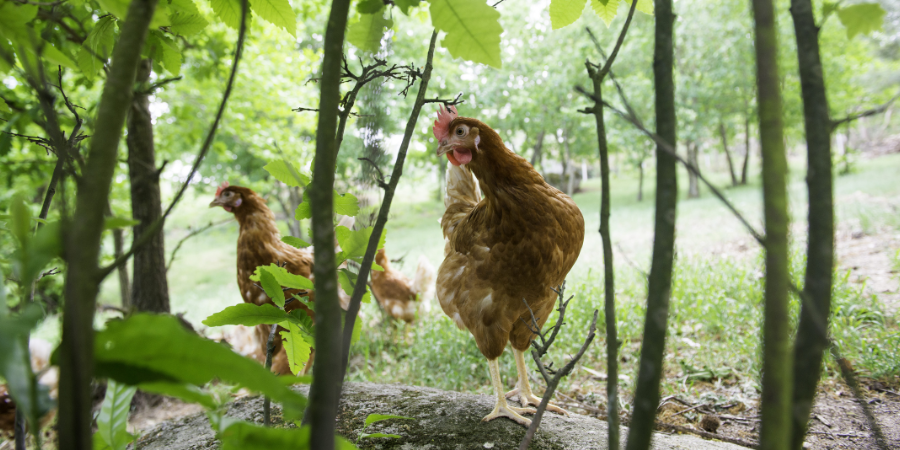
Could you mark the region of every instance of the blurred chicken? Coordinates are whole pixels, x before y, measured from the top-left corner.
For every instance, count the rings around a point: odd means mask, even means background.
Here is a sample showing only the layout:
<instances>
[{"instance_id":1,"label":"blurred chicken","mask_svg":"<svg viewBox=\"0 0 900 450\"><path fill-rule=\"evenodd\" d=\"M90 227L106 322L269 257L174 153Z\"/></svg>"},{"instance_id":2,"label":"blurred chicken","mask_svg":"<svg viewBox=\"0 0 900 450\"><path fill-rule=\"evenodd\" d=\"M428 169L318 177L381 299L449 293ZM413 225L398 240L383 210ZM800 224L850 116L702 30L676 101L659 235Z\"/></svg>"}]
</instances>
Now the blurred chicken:
<instances>
[{"instance_id":1,"label":"blurred chicken","mask_svg":"<svg viewBox=\"0 0 900 450\"><path fill-rule=\"evenodd\" d=\"M233 213L240 226L240 232L237 244L237 272L238 284L242 297L245 302L259 305L272 302L263 290L256 286L255 282L250 279L257 267L275 263L283 265L288 272L313 280L312 270L313 264L313 251L312 247L298 249L281 241L281 236L276 224L274 213L269 209L264 199L249 188L237 186L229 186L226 181L217 190L215 199L210 203L210 207L220 206L228 212ZM280 333L276 333L272 365L272 371L281 374L290 374L290 368L287 356L282 346ZM263 324L256 327L256 340L259 344L253 357L261 362L265 360L267 340L271 329L270 325ZM315 313L299 302L294 301L286 304L286 310L303 309L313 318ZM346 310L350 297L339 289L341 307ZM350 227L353 225L353 218L344 217L339 225ZM286 299L304 292L296 290L289 290L285 292ZM313 354L304 369L304 374L312 366ZM314 300L314 292L309 292L310 300Z\"/></svg>"},{"instance_id":2,"label":"blurred chicken","mask_svg":"<svg viewBox=\"0 0 900 450\"><path fill-rule=\"evenodd\" d=\"M391 317L410 323L415 319L420 302L426 302L433 293L431 289L435 279L435 270L426 257L421 256L418 262L418 267L414 279L411 281L399 271L392 268L391 264L385 253L384 249L379 249L375 257L375 262L384 269L384 271L372 270L372 291L379 303Z\"/></svg>"},{"instance_id":3,"label":"blurred chicken","mask_svg":"<svg viewBox=\"0 0 900 450\"><path fill-rule=\"evenodd\" d=\"M38 338L32 338L29 342L29 351L31 355L31 363L32 371L38 375L38 382L46 387L52 399L56 399L58 395L58 367L51 367L49 363L53 348L49 342ZM0 384L0 435L8 434L11 438L14 432L16 406L7 389L6 384ZM41 419L42 424L48 423L55 415L55 408Z\"/></svg>"},{"instance_id":4,"label":"blurred chicken","mask_svg":"<svg viewBox=\"0 0 900 450\"><path fill-rule=\"evenodd\" d=\"M438 271L437 296L443 310L459 327L471 332L479 349L488 360L493 387L497 397L494 409L484 420L506 417L526 426L532 422L521 413L535 413L528 405L537 405L541 402L530 389L524 355L535 335L530 326L533 318L541 328L553 310L557 296L554 289L560 286L579 255L584 240L584 218L571 198L546 183L527 161L507 149L497 132L477 119L458 117L454 107L446 111L442 107L432 130L438 143L437 156L445 155L451 163L447 173L446 210L441 221L445 242L445 258ZM512 345L518 374L517 388L504 396L498 360L508 343ZM517 395L523 409L509 406L505 398ZM561 408L548 404L548 410L565 413Z\"/></svg>"}]
</instances>

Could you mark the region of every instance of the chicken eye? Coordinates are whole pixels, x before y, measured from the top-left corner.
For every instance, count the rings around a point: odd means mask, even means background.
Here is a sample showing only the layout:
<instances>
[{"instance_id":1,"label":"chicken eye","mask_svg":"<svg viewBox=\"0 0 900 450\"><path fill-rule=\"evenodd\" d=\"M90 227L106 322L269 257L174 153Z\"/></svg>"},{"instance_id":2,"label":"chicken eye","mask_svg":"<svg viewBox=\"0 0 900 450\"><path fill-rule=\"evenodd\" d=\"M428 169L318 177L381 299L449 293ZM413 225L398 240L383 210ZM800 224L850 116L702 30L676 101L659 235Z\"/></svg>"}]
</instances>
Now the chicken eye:
<instances>
[{"instance_id":1,"label":"chicken eye","mask_svg":"<svg viewBox=\"0 0 900 450\"><path fill-rule=\"evenodd\" d=\"M230 191L226 191L223 196L226 197L230 197L232 194L232 192Z\"/></svg>"},{"instance_id":2,"label":"chicken eye","mask_svg":"<svg viewBox=\"0 0 900 450\"><path fill-rule=\"evenodd\" d=\"M464 136L465 134L465 129L462 127L460 127L456 129L456 135L459 136Z\"/></svg>"}]
</instances>

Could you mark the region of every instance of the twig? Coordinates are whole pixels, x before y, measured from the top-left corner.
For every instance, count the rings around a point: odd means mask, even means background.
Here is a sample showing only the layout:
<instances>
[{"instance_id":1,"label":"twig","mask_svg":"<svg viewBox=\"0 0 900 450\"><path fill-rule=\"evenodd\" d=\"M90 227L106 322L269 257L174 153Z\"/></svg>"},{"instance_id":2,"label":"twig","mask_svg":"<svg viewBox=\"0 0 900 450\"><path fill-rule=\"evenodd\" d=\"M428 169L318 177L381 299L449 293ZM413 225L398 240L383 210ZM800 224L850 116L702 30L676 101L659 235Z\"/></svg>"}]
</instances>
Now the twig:
<instances>
[{"instance_id":1,"label":"twig","mask_svg":"<svg viewBox=\"0 0 900 450\"><path fill-rule=\"evenodd\" d=\"M555 394L577 405L577 407L587 410L596 414L604 414L607 412L598 408L580 401L574 398L570 397L565 394L561 392L556 392Z\"/></svg>"},{"instance_id":2,"label":"twig","mask_svg":"<svg viewBox=\"0 0 900 450\"><path fill-rule=\"evenodd\" d=\"M378 184L382 189L387 189L388 185L385 181L383 174L379 166L375 162L368 158L359 157L358 160L367 162L371 164L375 168L378 173L378 179L376 180Z\"/></svg>"},{"instance_id":3,"label":"twig","mask_svg":"<svg viewBox=\"0 0 900 450\"><path fill-rule=\"evenodd\" d=\"M271 370L272 360L275 346L274 341L275 336L278 325L276 324L272 324L267 341L267 350L266 354L265 367L267 370ZM263 405L264 427L270 427L270 407L271 399L267 396L265 396Z\"/></svg>"},{"instance_id":4,"label":"twig","mask_svg":"<svg viewBox=\"0 0 900 450\"><path fill-rule=\"evenodd\" d=\"M630 259L627 254L618 242L615 245L619 252L622 257L626 262L628 264L641 274L644 278L648 278L649 274L639 266Z\"/></svg>"},{"instance_id":5,"label":"twig","mask_svg":"<svg viewBox=\"0 0 900 450\"><path fill-rule=\"evenodd\" d=\"M525 324L533 334L537 335L541 342L540 346L533 339L531 343L538 353L538 357L543 357L547 352L554 341L561 327L564 323L565 314L567 306L574 296L570 296L567 300L564 300L565 286L565 280L559 288L551 288L558 296L558 306L557 310L559 314L556 323L549 329L550 337L545 337L547 333L542 333L535 317L534 313L527 301L523 297L523 302L529 310L531 317L531 324L529 324L522 319Z\"/></svg>"},{"instance_id":6,"label":"twig","mask_svg":"<svg viewBox=\"0 0 900 450\"><path fill-rule=\"evenodd\" d=\"M230 75L220 104L216 115L205 140L189 173L176 195L162 216L151 224L141 236L137 237L128 251L109 265L100 270L99 280L103 279L120 265L125 263L134 253L148 243L152 237L159 231L166 219L180 200L187 189L198 170L211 145L224 112L225 107L231 94L244 44L246 32L246 23L248 4L248 0L242 0L241 19L234 57Z\"/></svg>"},{"instance_id":7,"label":"twig","mask_svg":"<svg viewBox=\"0 0 900 450\"><path fill-rule=\"evenodd\" d=\"M669 417L673 417L678 416L697 409L707 406L707 405L702 403L689 408L685 409L676 413Z\"/></svg>"},{"instance_id":8,"label":"twig","mask_svg":"<svg viewBox=\"0 0 900 450\"><path fill-rule=\"evenodd\" d=\"M230 222L234 220L233 218L229 218L229 219L217 222L210 222L206 225L200 228L190 231L187 235L180 239L170 254L169 261L166 267L166 272L169 271L175 259L176 254L180 249L184 242L193 237L204 232L212 227L224 224Z\"/></svg>"},{"instance_id":9,"label":"twig","mask_svg":"<svg viewBox=\"0 0 900 450\"><path fill-rule=\"evenodd\" d=\"M453 100L441 99L437 97L433 99L425 99L424 102L425 104L434 103L442 103L445 107L453 105L457 105L465 102L465 100L461 100L462 92L459 92Z\"/></svg>"},{"instance_id":10,"label":"twig","mask_svg":"<svg viewBox=\"0 0 900 450\"><path fill-rule=\"evenodd\" d=\"M708 432L691 428L657 421L655 425L657 429L661 429L678 432L694 434L709 439L714 439L742 446L748 448L758 448L758 443Z\"/></svg>"},{"instance_id":11,"label":"twig","mask_svg":"<svg viewBox=\"0 0 900 450\"><path fill-rule=\"evenodd\" d=\"M839 366L843 377L845 381L851 389L857 402L862 409L868 423L869 428L872 433L878 447L882 450L887 450L890 448L878 422L864 397L854 370L848 359L842 357L839 349L835 343L831 344L831 352Z\"/></svg>"},{"instance_id":12,"label":"twig","mask_svg":"<svg viewBox=\"0 0 900 450\"><path fill-rule=\"evenodd\" d=\"M147 95L149 95L156 91L157 89L161 88L170 83L181 80L184 77L178 76L180 77L168 78L152 84L146 89L141 91L137 91L136 93Z\"/></svg>"},{"instance_id":13,"label":"twig","mask_svg":"<svg viewBox=\"0 0 900 450\"><path fill-rule=\"evenodd\" d=\"M586 340L577 354L560 370L556 374L548 384L541 401L523 440L520 445L519 450L526 450L530 444L542 419L544 413L554 392L562 378L568 375L578 361L584 354L595 336L596 327L596 323L598 315L598 310L594 310L593 319ZM532 355L542 372L544 373L543 365L537 355L537 350L532 350Z\"/></svg>"},{"instance_id":14,"label":"twig","mask_svg":"<svg viewBox=\"0 0 900 450\"><path fill-rule=\"evenodd\" d=\"M882 113L886 111L900 96L900 94L897 94L885 103L879 106L856 114L850 115L841 119L831 121L831 130L835 129L840 125L866 117Z\"/></svg>"},{"instance_id":15,"label":"twig","mask_svg":"<svg viewBox=\"0 0 900 450\"><path fill-rule=\"evenodd\" d=\"M614 48L606 62L598 72L601 81L611 69L611 67L623 43L634 14L636 9L637 1L633 1L626 17L626 20L618 37ZM602 55L603 53L602 46L600 46L599 42L589 27L586 27L587 32Z\"/></svg>"}]
</instances>

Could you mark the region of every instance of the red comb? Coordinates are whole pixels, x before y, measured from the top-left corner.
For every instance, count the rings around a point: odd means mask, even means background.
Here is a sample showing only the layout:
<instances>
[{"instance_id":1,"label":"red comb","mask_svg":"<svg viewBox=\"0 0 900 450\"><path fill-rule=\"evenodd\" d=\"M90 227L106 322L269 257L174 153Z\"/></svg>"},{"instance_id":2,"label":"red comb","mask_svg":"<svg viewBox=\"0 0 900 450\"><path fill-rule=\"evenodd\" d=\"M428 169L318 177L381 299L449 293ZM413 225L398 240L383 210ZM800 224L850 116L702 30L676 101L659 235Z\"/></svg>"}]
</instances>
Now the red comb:
<instances>
[{"instance_id":1,"label":"red comb","mask_svg":"<svg viewBox=\"0 0 900 450\"><path fill-rule=\"evenodd\" d=\"M215 196L218 197L225 188L229 187L229 185L228 181L224 181L217 189Z\"/></svg>"},{"instance_id":2,"label":"red comb","mask_svg":"<svg viewBox=\"0 0 900 450\"><path fill-rule=\"evenodd\" d=\"M439 143L445 139L446 139L450 132L449 127L450 123L458 116L456 108L452 105L448 106L445 110L443 104L438 112L438 119L434 121L433 132L435 137Z\"/></svg>"}]
</instances>

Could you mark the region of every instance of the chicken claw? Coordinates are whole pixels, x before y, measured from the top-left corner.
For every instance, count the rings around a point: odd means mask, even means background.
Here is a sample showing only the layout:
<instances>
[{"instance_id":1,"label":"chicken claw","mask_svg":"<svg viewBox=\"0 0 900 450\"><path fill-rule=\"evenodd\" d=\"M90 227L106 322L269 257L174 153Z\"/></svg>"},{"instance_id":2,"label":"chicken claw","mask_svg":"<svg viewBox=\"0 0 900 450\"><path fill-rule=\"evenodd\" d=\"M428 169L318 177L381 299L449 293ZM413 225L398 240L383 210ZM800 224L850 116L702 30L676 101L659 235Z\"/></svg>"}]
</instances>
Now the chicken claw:
<instances>
[{"instance_id":1,"label":"chicken claw","mask_svg":"<svg viewBox=\"0 0 900 450\"><path fill-rule=\"evenodd\" d=\"M524 407L531 405L538 407L542 399L535 396L536 395L530 394L522 395L519 390L519 388L515 388L504 395L508 399L515 396L520 404ZM545 410L557 413L569 417L569 412L549 402ZM526 408L530 410L534 408Z\"/></svg>"},{"instance_id":2,"label":"chicken claw","mask_svg":"<svg viewBox=\"0 0 900 450\"><path fill-rule=\"evenodd\" d=\"M530 427L531 424L531 420L524 417L517 412L518 411L531 410L531 414L535 412L532 408L517 408L506 405L502 405L498 403L490 414L484 417L482 421L486 422L501 417L506 417L526 427Z\"/></svg>"}]
</instances>

